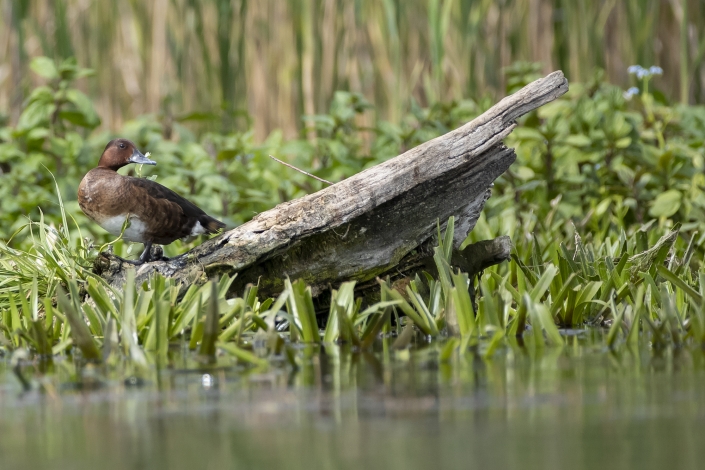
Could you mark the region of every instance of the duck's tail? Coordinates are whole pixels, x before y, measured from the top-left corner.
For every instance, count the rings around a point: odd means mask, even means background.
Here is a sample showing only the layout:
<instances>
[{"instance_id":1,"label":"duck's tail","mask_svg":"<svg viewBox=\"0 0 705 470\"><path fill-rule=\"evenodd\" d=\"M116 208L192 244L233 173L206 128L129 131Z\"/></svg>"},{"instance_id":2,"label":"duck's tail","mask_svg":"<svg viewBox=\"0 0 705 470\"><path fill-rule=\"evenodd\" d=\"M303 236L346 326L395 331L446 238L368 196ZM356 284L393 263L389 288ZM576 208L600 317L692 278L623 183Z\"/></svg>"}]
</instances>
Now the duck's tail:
<instances>
[{"instance_id":1,"label":"duck's tail","mask_svg":"<svg viewBox=\"0 0 705 470\"><path fill-rule=\"evenodd\" d=\"M212 217L205 215L207 216L202 219L206 219L200 221L202 226L206 229L206 233L211 234L216 233L225 228L226 224Z\"/></svg>"}]
</instances>

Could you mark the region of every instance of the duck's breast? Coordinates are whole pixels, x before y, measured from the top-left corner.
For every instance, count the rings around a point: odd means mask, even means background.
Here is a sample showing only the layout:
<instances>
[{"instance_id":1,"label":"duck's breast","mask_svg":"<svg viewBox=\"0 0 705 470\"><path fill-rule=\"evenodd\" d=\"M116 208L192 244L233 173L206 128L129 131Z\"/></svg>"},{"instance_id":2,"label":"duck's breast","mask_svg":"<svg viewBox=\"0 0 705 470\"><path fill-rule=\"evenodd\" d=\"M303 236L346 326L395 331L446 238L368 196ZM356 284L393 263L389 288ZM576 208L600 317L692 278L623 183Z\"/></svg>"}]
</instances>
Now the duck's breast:
<instances>
[{"instance_id":1,"label":"duck's breast","mask_svg":"<svg viewBox=\"0 0 705 470\"><path fill-rule=\"evenodd\" d=\"M131 186L129 179L111 170L96 168L86 175L79 186L78 197L79 206L85 214L110 234L117 236L121 234L124 223L129 216L130 222L123 235L124 240L143 243L148 241L148 218L141 217L139 203L136 199L137 194Z\"/></svg>"}]
</instances>

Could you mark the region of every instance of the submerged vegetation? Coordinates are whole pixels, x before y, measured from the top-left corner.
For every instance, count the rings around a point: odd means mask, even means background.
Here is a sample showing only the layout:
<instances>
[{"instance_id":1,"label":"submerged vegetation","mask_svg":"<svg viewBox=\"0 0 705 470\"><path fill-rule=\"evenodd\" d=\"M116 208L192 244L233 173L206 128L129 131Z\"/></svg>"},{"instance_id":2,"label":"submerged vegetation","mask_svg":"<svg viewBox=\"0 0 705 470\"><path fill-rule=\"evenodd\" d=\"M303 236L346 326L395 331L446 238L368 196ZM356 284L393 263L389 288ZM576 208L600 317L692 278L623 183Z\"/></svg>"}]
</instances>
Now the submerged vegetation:
<instances>
[{"instance_id":1,"label":"submerged vegetation","mask_svg":"<svg viewBox=\"0 0 705 470\"><path fill-rule=\"evenodd\" d=\"M466 243L508 234L516 245L511 262L490 268L474 279L449 265L454 220L439 237L434 259L439 276L419 275L402 283L379 279L379 301L366 306L355 295L355 283L344 283L332 291L329 311L317 317L310 289L302 281L288 280L277 299L259 298L256 285L232 298L228 276L184 288L158 276L139 286L129 279L123 291L113 288L91 270L100 245L110 241L82 216L74 199L79 177L93 164L108 135L90 132L100 122L89 100L72 86L75 78L91 74L70 60L57 65L44 58L34 60L32 68L48 82L32 93L16 125L0 129L1 190L0 243L0 351L23 351L27 348L46 361L59 354L112 364L124 356L132 367L169 363L171 346L182 344L202 363L214 363L219 352L240 362L263 367L284 361L296 368L301 345L343 343L364 351L377 348L379 336L395 338L390 347L397 349L445 338L440 353L444 361L469 348L488 356L515 338L532 335L536 344L562 345L566 332L590 325L605 329L606 347L642 343L657 347L705 344L705 162L705 107L670 105L654 89L660 69L635 68L634 88L627 91L603 81L599 73L589 83L572 84L569 94L525 117L506 142L517 150L517 162L496 182L494 193ZM201 135L173 123L144 118L126 124L120 135L132 139L159 162L160 181L187 194L208 211L235 225L278 203L320 189L320 183L275 163L268 155L277 155L328 180L339 180L453 129L481 112L488 105L469 100L418 107L398 122L380 121L370 128L359 123L372 106L360 94L337 92L328 114L311 116L307 120L317 137L286 140L277 132L259 145L250 132ZM519 64L506 70L509 91L535 78L537 65ZM118 254L130 254L120 241L112 246ZM171 254L189 248L177 243Z\"/></svg>"}]
</instances>

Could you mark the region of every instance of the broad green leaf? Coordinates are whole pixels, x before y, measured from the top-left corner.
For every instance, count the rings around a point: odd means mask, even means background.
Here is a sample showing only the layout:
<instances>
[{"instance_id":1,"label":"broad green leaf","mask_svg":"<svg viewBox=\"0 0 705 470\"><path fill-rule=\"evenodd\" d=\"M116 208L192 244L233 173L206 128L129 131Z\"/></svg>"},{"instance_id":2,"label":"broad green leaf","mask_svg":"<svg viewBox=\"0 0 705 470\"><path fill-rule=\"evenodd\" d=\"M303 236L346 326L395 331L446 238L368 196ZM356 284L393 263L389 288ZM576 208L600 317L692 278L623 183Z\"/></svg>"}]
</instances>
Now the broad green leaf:
<instances>
[{"instance_id":1,"label":"broad green leaf","mask_svg":"<svg viewBox=\"0 0 705 470\"><path fill-rule=\"evenodd\" d=\"M669 217L675 214L680 208L682 200L682 192L672 189L659 194L653 202L649 210L649 214L654 217Z\"/></svg>"},{"instance_id":2,"label":"broad green leaf","mask_svg":"<svg viewBox=\"0 0 705 470\"><path fill-rule=\"evenodd\" d=\"M44 56L43 56L33 58L30 64L30 68L36 73L42 77L48 79L52 80L58 78L59 76L57 68L53 60L49 58Z\"/></svg>"}]
</instances>

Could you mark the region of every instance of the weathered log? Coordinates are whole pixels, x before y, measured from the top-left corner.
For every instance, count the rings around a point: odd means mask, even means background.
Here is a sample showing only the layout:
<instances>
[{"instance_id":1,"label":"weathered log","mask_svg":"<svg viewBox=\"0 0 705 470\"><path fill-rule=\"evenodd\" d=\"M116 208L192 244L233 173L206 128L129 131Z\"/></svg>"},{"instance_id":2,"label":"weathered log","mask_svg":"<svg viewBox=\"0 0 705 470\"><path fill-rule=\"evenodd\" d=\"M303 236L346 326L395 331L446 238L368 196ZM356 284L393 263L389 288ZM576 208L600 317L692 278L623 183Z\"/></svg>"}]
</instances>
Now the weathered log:
<instances>
[{"instance_id":1,"label":"weathered log","mask_svg":"<svg viewBox=\"0 0 705 470\"><path fill-rule=\"evenodd\" d=\"M431 239L436 232L437 221L446 221L450 215L456 216L455 249L474 226L489 195L492 182L506 170L515 159L515 152L501 142L515 127L517 118L557 98L567 91L569 85L560 70L534 82L504 99L477 118L461 127L318 192L277 206L256 216L248 222L200 245L187 253L169 260L149 263L137 268L137 282L145 281L151 273L158 272L189 285L219 274L238 274L232 289L237 293L248 283L259 283L262 293L273 294L282 288L284 278L302 279L312 286L315 295L328 287L346 280L368 281L393 269ZM124 282L126 269L134 269L111 257L102 257L98 263L103 275L112 285L121 286Z\"/></svg>"}]
</instances>

